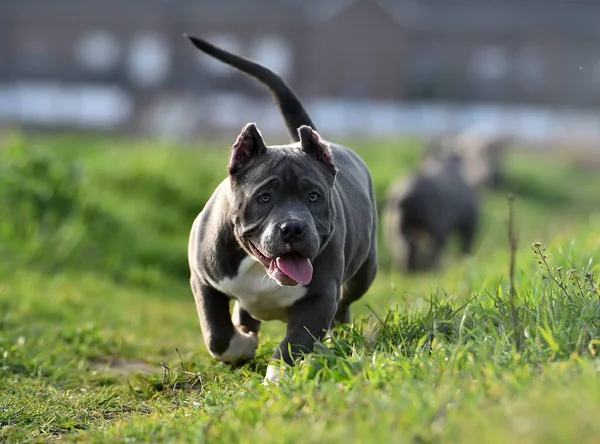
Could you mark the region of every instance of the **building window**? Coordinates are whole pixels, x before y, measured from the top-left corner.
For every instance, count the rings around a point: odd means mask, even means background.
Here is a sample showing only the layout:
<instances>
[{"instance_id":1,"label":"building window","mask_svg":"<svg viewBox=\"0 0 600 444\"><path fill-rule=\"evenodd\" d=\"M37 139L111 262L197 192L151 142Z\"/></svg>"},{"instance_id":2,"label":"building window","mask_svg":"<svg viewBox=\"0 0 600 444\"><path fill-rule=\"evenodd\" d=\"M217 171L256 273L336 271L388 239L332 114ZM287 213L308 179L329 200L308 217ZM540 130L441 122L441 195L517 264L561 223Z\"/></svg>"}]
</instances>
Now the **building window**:
<instances>
[{"instance_id":1,"label":"building window","mask_svg":"<svg viewBox=\"0 0 600 444\"><path fill-rule=\"evenodd\" d=\"M152 87L157 86L165 81L171 68L171 56L170 49L166 40L158 35L149 33L137 35L131 42L127 62L127 71L132 82L139 87Z\"/></svg>"},{"instance_id":2,"label":"building window","mask_svg":"<svg viewBox=\"0 0 600 444\"><path fill-rule=\"evenodd\" d=\"M437 99L441 98L444 83L448 79L444 75L446 66L443 53L439 50L439 45L428 45L419 49L414 58L413 63L409 64L409 74L408 97L416 99Z\"/></svg>"},{"instance_id":3,"label":"building window","mask_svg":"<svg viewBox=\"0 0 600 444\"><path fill-rule=\"evenodd\" d=\"M290 48L286 41L280 37L274 35L272 36L264 36L255 40L252 48L250 57L283 77L287 77L292 71L292 66L293 62Z\"/></svg>"},{"instance_id":4,"label":"building window","mask_svg":"<svg viewBox=\"0 0 600 444\"><path fill-rule=\"evenodd\" d=\"M518 72L518 79L522 86L527 89L532 91L540 89L544 74L543 63L541 54L538 48L531 46L524 46L521 50L518 56L516 65Z\"/></svg>"},{"instance_id":5,"label":"building window","mask_svg":"<svg viewBox=\"0 0 600 444\"><path fill-rule=\"evenodd\" d=\"M595 63L593 70L593 79L594 83L599 84L600 84L600 59L599 61Z\"/></svg>"},{"instance_id":6,"label":"building window","mask_svg":"<svg viewBox=\"0 0 600 444\"><path fill-rule=\"evenodd\" d=\"M476 81L499 81L503 80L508 76L509 70L509 65L507 53L505 49L499 46L488 46L475 51L470 60L470 72Z\"/></svg>"},{"instance_id":7,"label":"building window","mask_svg":"<svg viewBox=\"0 0 600 444\"><path fill-rule=\"evenodd\" d=\"M86 34L74 45L74 56L76 61L85 68L92 71L105 72L115 68L119 60L120 54L120 50L119 43L116 37L108 32L102 31L94 31Z\"/></svg>"}]
</instances>

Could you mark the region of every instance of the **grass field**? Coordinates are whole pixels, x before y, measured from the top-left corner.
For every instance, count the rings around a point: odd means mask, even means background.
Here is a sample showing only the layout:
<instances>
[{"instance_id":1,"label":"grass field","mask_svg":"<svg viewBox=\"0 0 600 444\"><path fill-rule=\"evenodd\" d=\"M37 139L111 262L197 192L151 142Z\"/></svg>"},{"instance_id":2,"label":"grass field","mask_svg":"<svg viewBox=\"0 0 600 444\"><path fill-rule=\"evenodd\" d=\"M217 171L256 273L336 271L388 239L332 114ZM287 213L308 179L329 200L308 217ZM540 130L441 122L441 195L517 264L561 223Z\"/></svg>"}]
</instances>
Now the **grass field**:
<instances>
[{"instance_id":1,"label":"grass field","mask_svg":"<svg viewBox=\"0 0 600 444\"><path fill-rule=\"evenodd\" d=\"M228 144L174 148L167 144L88 137L24 137L18 134L0 143L0 335L0 442L29 442L54 440L96 442L278 442L328 443L349 442L486 442L597 442L600 431L600 361L600 291L598 283L600 252L600 174L545 156L522 153L511 155L506 166L515 195L515 224L518 235L514 300L510 299L507 195L487 191L483 197L485 217L475 256L459 260L449 248L443 273L410 277L391 272L384 243L381 247L381 271L371 291L354 306L355 324L340 329L338 339L294 368L279 387L261 386L268 359L285 327L277 322L264 325L257 358L254 363L235 370L213 361L205 350L188 281L187 238L191 222L225 172ZM415 166L421 146L416 142L356 141L347 142L360 153L372 169L380 202L390 181Z\"/></svg>"}]
</instances>

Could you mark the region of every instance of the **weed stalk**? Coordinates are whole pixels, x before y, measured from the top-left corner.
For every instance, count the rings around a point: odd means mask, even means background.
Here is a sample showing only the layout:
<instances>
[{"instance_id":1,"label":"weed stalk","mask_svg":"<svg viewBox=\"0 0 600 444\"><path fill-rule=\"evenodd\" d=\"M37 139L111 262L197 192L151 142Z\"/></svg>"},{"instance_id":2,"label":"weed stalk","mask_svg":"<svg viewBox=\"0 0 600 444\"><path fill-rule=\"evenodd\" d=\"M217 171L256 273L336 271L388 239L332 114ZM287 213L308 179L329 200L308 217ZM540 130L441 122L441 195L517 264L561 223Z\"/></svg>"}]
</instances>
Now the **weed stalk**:
<instances>
[{"instance_id":1,"label":"weed stalk","mask_svg":"<svg viewBox=\"0 0 600 444\"><path fill-rule=\"evenodd\" d=\"M514 224L514 202L515 198L513 194L509 192L508 199L509 218L508 221L508 236L510 253L509 272L509 303L510 307L514 338L515 338L515 347L517 351L521 351L521 344L519 330L519 326L518 311L516 305L516 291L514 277L516 261L517 241L516 232Z\"/></svg>"},{"instance_id":2,"label":"weed stalk","mask_svg":"<svg viewBox=\"0 0 600 444\"><path fill-rule=\"evenodd\" d=\"M540 259L539 264L541 264L545 269L549 278L561 289L569 301L573 304L573 298L569 293L565 284L560 280L552 273L552 269L547 261L548 256L545 254L546 248L539 242L535 242L531 245L534 252ZM560 266L558 272L561 272Z\"/></svg>"}]
</instances>

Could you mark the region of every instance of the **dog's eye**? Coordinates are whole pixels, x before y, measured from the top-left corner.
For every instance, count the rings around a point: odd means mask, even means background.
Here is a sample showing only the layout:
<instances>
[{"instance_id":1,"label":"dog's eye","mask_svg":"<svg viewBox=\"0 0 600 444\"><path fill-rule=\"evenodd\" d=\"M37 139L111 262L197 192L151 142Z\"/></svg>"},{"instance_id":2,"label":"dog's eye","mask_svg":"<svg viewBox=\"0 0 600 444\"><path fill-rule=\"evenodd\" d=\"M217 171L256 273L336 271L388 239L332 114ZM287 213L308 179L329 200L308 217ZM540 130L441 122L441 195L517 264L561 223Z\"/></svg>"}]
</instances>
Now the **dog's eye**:
<instances>
[{"instance_id":1,"label":"dog's eye","mask_svg":"<svg viewBox=\"0 0 600 444\"><path fill-rule=\"evenodd\" d=\"M309 202L316 202L320 199L320 195L316 192L311 192L309 195Z\"/></svg>"},{"instance_id":2,"label":"dog's eye","mask_svg":"<svg viewBox=\"0 0 600 444\"><path fill-rule=\"evenodd\" d=\"M270 197L269 193L263 193L258 196L258 198L259 202L263 203L267 203L270 201Z\"/></svg>"}]
</instances>

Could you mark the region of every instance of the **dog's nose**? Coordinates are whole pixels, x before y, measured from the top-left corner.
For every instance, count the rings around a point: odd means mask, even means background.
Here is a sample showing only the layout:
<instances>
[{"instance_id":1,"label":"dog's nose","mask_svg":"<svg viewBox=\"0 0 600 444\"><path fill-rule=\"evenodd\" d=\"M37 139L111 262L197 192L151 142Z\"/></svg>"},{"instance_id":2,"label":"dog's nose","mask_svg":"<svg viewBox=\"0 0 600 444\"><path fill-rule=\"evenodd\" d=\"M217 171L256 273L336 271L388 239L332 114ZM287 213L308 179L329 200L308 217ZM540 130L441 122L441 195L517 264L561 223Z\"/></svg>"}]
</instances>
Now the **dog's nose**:
<instances>
[{"instance_id":1,"label":"dog's nose","mask_svg":"<svg viewBox=\"0 0 600 444\"><path fill-rule=\"evenodd\" d=\"M301 221L290 221L280 224L280 230L282 237L285 242L292 243L300 240L303 234L305 223Z\"/></svg>"}]
</instances>

